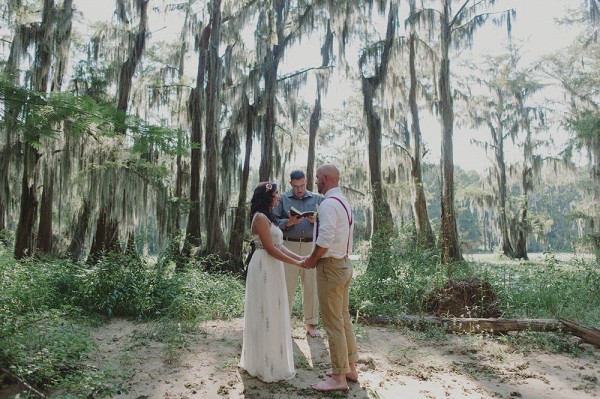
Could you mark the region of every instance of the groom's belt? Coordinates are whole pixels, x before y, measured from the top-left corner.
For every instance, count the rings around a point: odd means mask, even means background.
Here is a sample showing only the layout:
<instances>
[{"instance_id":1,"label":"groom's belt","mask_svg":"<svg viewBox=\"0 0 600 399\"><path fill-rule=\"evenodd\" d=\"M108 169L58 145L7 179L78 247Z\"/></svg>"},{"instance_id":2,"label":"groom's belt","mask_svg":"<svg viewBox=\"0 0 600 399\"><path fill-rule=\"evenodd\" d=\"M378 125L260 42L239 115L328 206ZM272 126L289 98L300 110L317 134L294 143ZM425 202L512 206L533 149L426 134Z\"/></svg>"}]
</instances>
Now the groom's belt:
<instances>
[{"instance_id":1,"label":"groom's belt","mask_svg":"<svg viewBox=\"0 0 600 399\"><path fill-rule=\"evenodd\" d=\"M313 238L300 238L284 237L285 242L286 241L297 242L312 242L313 240Z\"/></svg>"}]
</instances>

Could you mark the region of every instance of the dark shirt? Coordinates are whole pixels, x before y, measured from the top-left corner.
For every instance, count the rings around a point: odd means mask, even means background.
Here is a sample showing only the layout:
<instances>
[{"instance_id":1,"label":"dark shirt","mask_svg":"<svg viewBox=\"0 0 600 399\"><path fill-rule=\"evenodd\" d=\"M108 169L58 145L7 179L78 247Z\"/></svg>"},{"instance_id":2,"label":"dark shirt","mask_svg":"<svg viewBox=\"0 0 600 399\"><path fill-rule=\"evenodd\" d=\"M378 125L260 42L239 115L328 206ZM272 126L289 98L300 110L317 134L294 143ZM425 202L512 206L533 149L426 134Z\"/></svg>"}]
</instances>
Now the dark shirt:
<instances>
[{"instance_id":1,"label":"dark shirt","mask_svg":"<svg viewBox=\"0 0 600 399\"><path fill-rule=\"evenodd\" d=\"M301 222L286 229L286 224L288 220L288 213L292 206L301 212L310 211L317 211L317 206L324 198L318 194L306 190L302 198L298 198L293 195L293 190L289 190L281 195L280 203L273 210L273 215L277 218L279 226L283 233L284 238L299 239L308 239L312 240L314 225L309 222L307 217Z\"/></svg>"}]
</instances>

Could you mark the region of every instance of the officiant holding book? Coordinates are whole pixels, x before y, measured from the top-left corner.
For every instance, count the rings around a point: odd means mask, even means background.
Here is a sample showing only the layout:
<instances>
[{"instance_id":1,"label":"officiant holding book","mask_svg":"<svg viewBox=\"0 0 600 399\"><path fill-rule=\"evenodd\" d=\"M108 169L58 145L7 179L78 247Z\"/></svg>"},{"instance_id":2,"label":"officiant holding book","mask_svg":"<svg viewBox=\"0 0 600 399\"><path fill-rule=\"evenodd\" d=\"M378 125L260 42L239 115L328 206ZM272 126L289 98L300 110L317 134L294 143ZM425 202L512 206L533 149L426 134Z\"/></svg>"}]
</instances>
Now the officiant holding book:
<instances>
[{"instance_id":1,"label":"officiant holding book","mask_svg":"<svg viewBox=\"0 0 600 399\"><path fill-rule=\"evenodd\" d=\"M290 175L290 181L291 189L282 194L280 203L273 209L273 213L278 220L278 224L283 233L283 245L300 256L309 255L312 251L313 231L315 220L315 213L323 197L306 189L306 177L304 172L300 170L293 170ZM306 269L295 267L284 267L285 272L290 313L292 314L294 295L299 277L301 282L303 314L307 334L313 337L320 337L322 333L317 329L319 308L316 281L316 269Z\"/></svg>"}]
</instances>

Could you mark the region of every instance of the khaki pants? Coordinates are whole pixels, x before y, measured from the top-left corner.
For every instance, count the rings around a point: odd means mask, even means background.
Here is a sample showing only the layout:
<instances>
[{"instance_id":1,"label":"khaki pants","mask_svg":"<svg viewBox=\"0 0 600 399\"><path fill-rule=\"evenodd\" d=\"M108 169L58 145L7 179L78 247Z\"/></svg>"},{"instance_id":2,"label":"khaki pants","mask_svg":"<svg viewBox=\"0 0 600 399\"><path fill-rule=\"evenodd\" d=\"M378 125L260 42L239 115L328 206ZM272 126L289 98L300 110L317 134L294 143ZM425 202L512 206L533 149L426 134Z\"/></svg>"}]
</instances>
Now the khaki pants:
<instances>
[{"instance_id":1,"label":"khaki pants","mask_svg":"<svg viewBox=\"0 0 600 399\"><path fill-rule=\"evenodd\" d=\"M358 359L356 340L352 327L349 311L349 286L352 278L353 270L351 262L348 258L340 259L327 257L319 260L317 264L317 283L321 314L324 327L327 334L333 374L344 374L350 372L349 363L356 363Z\"/></svg>"},{"instance_id":2,"label":"khaki pants","mask_svg":"<svg viewBox=\"0 0 600 399\"><path fill-rule=\"evenodd\" d=\"M290 315L292 314L294 295L299 277L300 277L302 289L302 295L303 315L305 324L318 324L319 314L319 305L317 292L316 269L304 269L295 265L285 264L285 273L287 289ZM302 256L309 255L312 251L313 246L312 242L296 242L284 240L284 246L290 250Z\"/></svg>"}]
</instances>

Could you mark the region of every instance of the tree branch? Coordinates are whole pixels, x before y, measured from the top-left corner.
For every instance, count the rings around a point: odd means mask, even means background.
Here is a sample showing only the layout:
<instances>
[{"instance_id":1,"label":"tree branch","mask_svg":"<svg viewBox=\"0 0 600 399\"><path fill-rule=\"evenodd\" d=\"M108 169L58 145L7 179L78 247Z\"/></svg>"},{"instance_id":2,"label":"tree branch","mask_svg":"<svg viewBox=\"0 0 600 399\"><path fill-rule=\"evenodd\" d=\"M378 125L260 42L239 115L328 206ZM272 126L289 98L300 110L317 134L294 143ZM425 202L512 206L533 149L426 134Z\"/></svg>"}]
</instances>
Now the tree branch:
<instances>
[{"instance_id":1,"label":"tree branch","mask_svg":"<svg viewBox=\"0 0 600 399\"><path fill-rule=\"evenodd\" d=\"M352 188L348 186L343 185L340 187L342 187L346 190L350 191L356 194L358 194L362 196L365 196L365 193L362 192Z\"/></svg>"},{"instance_id":2,"label":"tree branch","mask_svg":"<svg viewBox=\"0 0 600 399\"><path fill-rule=\"evenodd\" d=\"M195 88L189 85L177 84L175 85L147 85L146 87L150 89L156 89L160 88L161 89L174 87L177 88L187 88L191 89Z\"/></svg>"},{"instance_id":3,"label":"tree branch","mask_svg":"<svg viewBox=\"0 0 600 399\"><path fill-rule=\"evenodd\" d=\"M14 378L24 385L31 391L35 393L37 395L42 398L43 398L47 397L42 393L34 388L24 380L7 370L3 368L0 368L0 370Z\"/></svg>"},{"instance_id":4,"label":"tree branch","mask_svg":"<svg viewBox=\"0 0 600 399\"><path fill-rule=\"evenodd\" d=\"M466 0L460 8L455 14L448 26L449 29L452 30L453 25L456 23L459 17L462 12L466 7L470 1L471 0Z\"/></svg>"},{"instance_id":5,"label":"tree branch","mask_svg":"<svg viewBox=\"0 0 600 399\"><path fill-rule=\"evenodd\" d=\"M400 149L400 150L406 154L411 161L414 159L406 147L400 144L392 143L393 146Z\"/></svg>"},{"instance_id":6,"label":"tree branch","mask_svg":"<svg viewBox=\"0 0 600 399\"><path fill-rule=\"evenodd\" d=\"M335 67L333 66L321 66L319 67L309 67L298 71L292 72L279 78L278 79L278 83L279 82L295 77L295 76L303 74L312 70L332 69Z\"/></svg>"}]
</instances>

